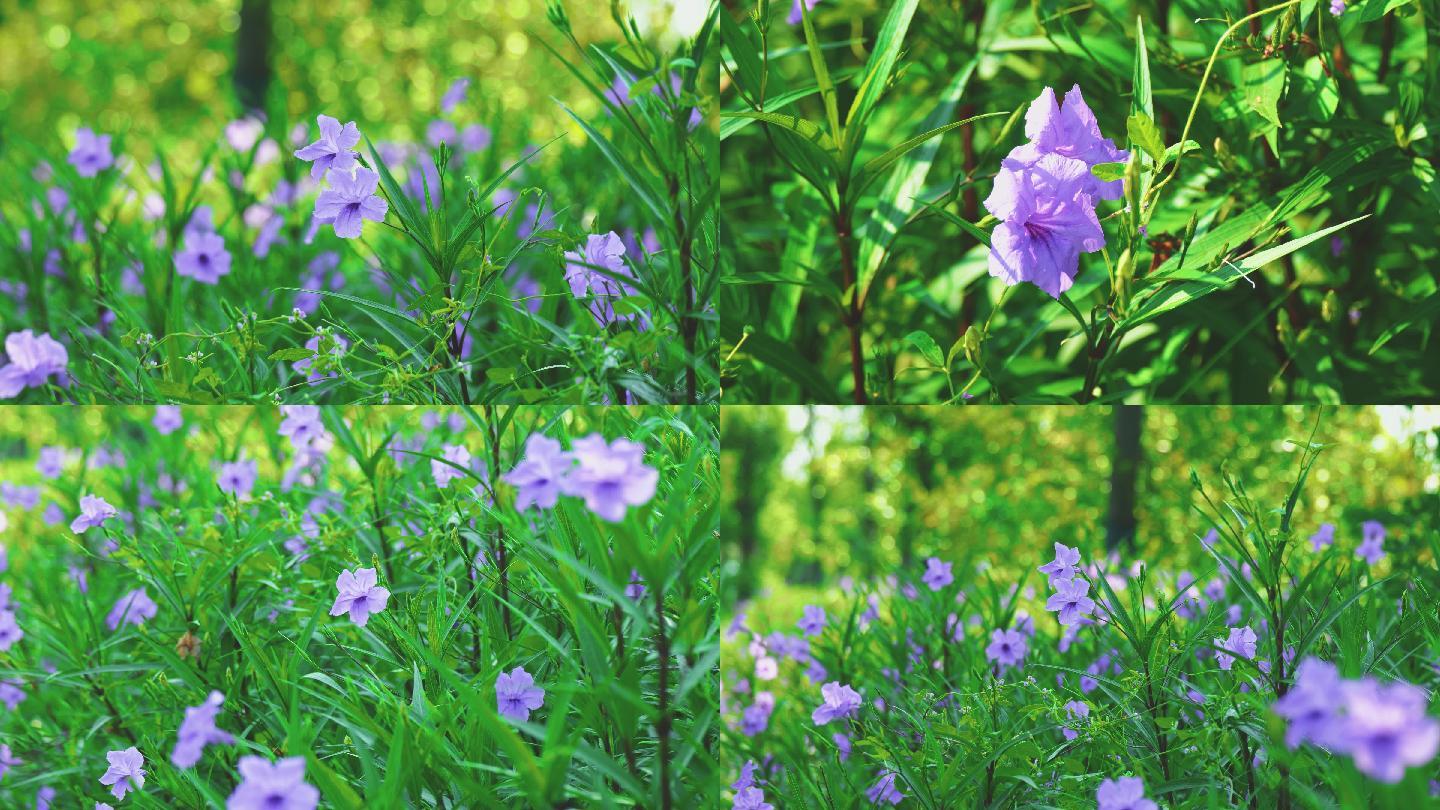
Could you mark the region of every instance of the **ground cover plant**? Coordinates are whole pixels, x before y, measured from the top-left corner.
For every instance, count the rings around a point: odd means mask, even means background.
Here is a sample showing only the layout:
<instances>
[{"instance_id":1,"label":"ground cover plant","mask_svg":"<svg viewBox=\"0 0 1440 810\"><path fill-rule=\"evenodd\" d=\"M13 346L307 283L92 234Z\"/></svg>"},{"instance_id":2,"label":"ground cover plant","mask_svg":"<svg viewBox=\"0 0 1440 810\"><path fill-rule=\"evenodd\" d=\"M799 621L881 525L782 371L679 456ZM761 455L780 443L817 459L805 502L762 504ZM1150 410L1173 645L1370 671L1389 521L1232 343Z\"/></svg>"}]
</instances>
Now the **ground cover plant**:
<instances>
[{"instance_id":1,"label":"ground cover plant","mask_svg":"<svg viewBox=\"0 0 1440 810\"><path fill-rule=\"evenodd\" d=\"M0 803L7 807L226 807L232 810L388 807L680 807L717 794L714 740L717 726L716 455L713 408L330 408L316 406L0 409L0 705Z\"/></svg>"},{"instance_id":2,"label":"ground cover plant","mask_svg":"<svg viewBox=\"0 0 1440 810\"><path fill-rule=\"evenodd\" d=\"M237 17L168 10L168 29L122 11L17 11L13 47L22 48L31 23L48 44L43 57L18 66L2 99L18 113L0 128L0 163L10 181L0 201L0 316L6 327L0 398L25 402L696 403L714 399L715 136L705 111L713 98L712 17L704 8L671 14L672 28L640 23L621 8L557 2L512 4L515 20L478 1L357 10L301 30L269 3L244 3ZM107 51L105 39L130 25L136 37L159 36L165 53L208 27L212 38L194 53L159 62L130 41ZM199 63L201 75L143 97L155 109L134 109L136 77L185 76ZM62 78L82 86L77 107L36 115L63 87ZM234 93L216 88L224 80L233 67Z\"/></svg>"},{"instance_id":3,"label":"ground cover plant","mask_svg":"<svg viewBox=\"0 0 1440 810\"><path fill-rule=\"evenodd\" d=\"M1433 266L1440 227L1433 141L1440 8L1428 0L1041 2L811 0L789 3L756 0L722 15L721 155L726 273L722 293L722 385L744 402L1430 402L1440 386L1440 368L1429 348L1440 300Z\"/></svg>"},{"instance_id":4,"label":"ground cover plant","mask_svg":"<svg viewBox=\"0 0 1440 810\"><path fill-rule=\"evenodd\" d=\"M780 559L739 557L745 534L727 542L750 587L727 622L722 671L731 807L819 807L1294 808L1429 807L1440 795L1440 633L1440 536L1435 525L1440 438L1434 413L1419 433L1389 434L1366 412L1267 414L1239 413L1240 422L1286 424L1300 433L1257 435L1218 422L1205 439L1224 448L1250 446L1228 460L1216 446L1186 455L1195 472L1172 479L1172 424L1190 428L1208 418L1147 408L1147 462L1156 483L1139 486L1139 524L1129 537L1073 516L1042 520L1037 543L1026 506L1063 490L1032 486L1031 478L1059 477L1053 470L1032 473L1003 491L989 477L1018 478L1003 449L989 456L927 455L941 445L965 443L956 423L932 414L929 431L909 423L895 444L846 437L847 420L791 414L776 426L783 458L769 501L738 502L727 476L726 509L762 515L765 539L751 541ZM1011 432L1050 427L1051 461L1081 488L1105 489L1069 439L1084 423L1008 411ZM759 436L768 420L725 415L727 434ZM904 493L928 474L934 478L912 502ZM865 419L883 434L888 416ZM1349 486L1365 474L1385 482Z\"/></svg>"}]
</instances>

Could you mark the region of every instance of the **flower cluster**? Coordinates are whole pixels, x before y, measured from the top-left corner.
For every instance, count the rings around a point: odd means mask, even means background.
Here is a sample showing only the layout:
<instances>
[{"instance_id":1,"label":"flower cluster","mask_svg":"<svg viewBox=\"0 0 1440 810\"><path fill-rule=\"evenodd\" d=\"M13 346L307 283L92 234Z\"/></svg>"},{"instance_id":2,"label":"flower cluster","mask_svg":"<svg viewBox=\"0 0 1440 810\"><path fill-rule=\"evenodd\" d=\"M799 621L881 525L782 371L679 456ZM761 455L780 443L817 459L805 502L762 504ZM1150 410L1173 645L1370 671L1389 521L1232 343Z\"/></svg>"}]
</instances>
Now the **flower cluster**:
<instances>
[{"instance_id":1,"label":"flower cluster","mask_svg":"<svg viewBox=\"0 0 1440 810\"><path fill-rule=\"evenodd\" d=\"M1057 622L1066 627L1075 625L1094 610L1097 602L1087 595L1091 583L1077 577L1080 555L1078 550L1056 542L1054 546L1056 557L1050 563L1040 566L1038 570L1049 577L1049 582L1056 592L1046 601L1046 610L1057 612Z\"/></svg>"},{"instance_id":2,"label":"flower cluster","mask_svg":"<svg viewBox=\"0 0 1440 810\"><path fill-rule=\"evenodd\" d=\"M626 438L619 438L609 443L600 435L594 434L575 440L571 451L564 451L558 442L540 434L533 434L526 441L524 459L501 479L517 488L516 508L522 510L532 505L544 509L554 507L560 494L582 498L589 509L604 520L615 522L623 520L628 509L646 504L654 497L659 476L658 471L644 463L644 446Z\"/></svg>"},{"instance_id":3,"label":"flower cluster","mask_svg":"<svg viewBox=\"0 0 1440 810\"><path fill-rule=\"evenodd\" d=\"M1440 721L1428 714L1428 697L1424 689L1405 682L1383 683L1369 676L1356 680L1342 679L1334 665L1314 657L1304 659L1296 670L1295 686L1273 704L1274 711L1288 722L1284 741L1292 750L1307 742L1335 752L1348 754L1362 774L1391 785L1403 779L1407 768L1430 763L1440 749Z\"/></svg>"},{"instance_id":4,"label":"flower cluster","mask_svg":"<svg viewBox=\"0 0 1440 810\"><path fill-rule=\"evenodd\" d=\"M332 225L337 236L344 238L358 238L362 231L362 220L383 221L388 210L388 202L375 194L379 177L374 171L359 165L354 147L359 144L360 134L354 121L341 125L337 119L323 114L317 117L321 135L318 140L296 151L295 157L312 163L311 178L323 177L329 188L321 191L316 200L313 218L315 222Z\"/></svg>"},{"instance_id":5,"label":"flower cluster","mask_svg":"<svg viewBox=\"0 0 1440 810\"><path fill-rule=\"evenodd\" d=\"M1030 141L1013 149L1003 161L991 194L983 204L1000 221L991 235L989 273L1011 285L1029 281L1057 299L1071 285L1077 273L1080 252L1098 252L1106 242L1095 211L1097 201L1118 199L1124 193L1121 180L1101 182L1090 171L1096 164L1127 161L1129 154L1102 136L1100 129L1077 84L1065 96L1063 106L1057 102L1053 89L1046 87L1027 110L1025 132Z\"/></svg>"}]
</instances>

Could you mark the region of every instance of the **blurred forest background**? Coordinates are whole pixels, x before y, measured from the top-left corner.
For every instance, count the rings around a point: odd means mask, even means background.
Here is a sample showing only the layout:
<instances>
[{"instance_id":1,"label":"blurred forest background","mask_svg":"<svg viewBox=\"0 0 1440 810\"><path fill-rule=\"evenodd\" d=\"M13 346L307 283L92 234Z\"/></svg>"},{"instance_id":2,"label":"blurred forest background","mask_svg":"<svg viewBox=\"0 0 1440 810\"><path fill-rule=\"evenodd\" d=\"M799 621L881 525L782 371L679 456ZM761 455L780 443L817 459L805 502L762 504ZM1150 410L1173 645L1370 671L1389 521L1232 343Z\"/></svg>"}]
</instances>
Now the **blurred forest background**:
<instances>
[{"instance_id":1,"label":"blurred forest background","mask_svg":"<svg viewBox=\"0 0 1440 810\"><path fill-rule=\"evenodd\" d=\"M1258 503L1281 508L1298 471L1299 445L1311 438L1325 445L1296 510L1296 530L1304 539L1323 521L1335 522L1340 547L1354 546L1362 520L1375 518L1387 525L1386 551L1396 550L1440 509L1440 408L1190 407L898 407L758 406L722 409L723 536L733 602L789 584L801 588L906 571L916 577L930 554L956 562L957 577L971 558L1006 568L1050 559L1053 540L1082 546L1087 554L1111 547L1125 556L1184 567L1204 555L1198 540L1210 527L1193 509L1192 469L1215 499L1223 496L1222 468L1240 478Z\"/></svg>"},{"instance_id":2,"label":"blurred forest background","mask_svg":"<svg viewBox=\"0 0 1440 810\"><path fill-rule=\"evenodd\" d=\"M79 0L0 0L0 146L11 136L54 147L80 125L125 136L126 151L145 163L158 145L189 163L220 137L226 124L252 110L280 103L292 119L313 127L315 115L322 111L374 133L374 140L421 140L452 79L472 79L465 110L500 136L527 131L529 141L542 142L568 131L577 144L584 138L552 100L552 96L586 116L601 107L540 44L541 37L557 43L559 37L546 20L546 0L418 0L318 3L301 0L123 0L111 4ZM638 0L625 4L645 31L665 40L695 24L691 0ZM564 4L580 42L617 38L609 2L570 0ZM496 143L506 153L518 152L526 143Z\"/></svg>"}]
</instances>

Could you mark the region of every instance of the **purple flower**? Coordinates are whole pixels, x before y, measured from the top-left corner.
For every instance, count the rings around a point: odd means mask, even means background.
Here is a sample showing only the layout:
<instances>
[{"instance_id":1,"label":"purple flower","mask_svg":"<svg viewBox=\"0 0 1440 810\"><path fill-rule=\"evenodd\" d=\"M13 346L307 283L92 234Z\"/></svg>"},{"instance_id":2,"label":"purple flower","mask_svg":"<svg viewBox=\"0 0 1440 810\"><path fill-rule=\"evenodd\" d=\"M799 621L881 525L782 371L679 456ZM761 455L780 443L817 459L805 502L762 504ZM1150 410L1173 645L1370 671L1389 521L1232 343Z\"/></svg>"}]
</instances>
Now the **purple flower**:
<instances>
[{"instance_id":1,"label":"purple flower","mask_svg":"<svg viewBox=\"0 0 1440 810\"><path fill-rule=\"evenodd\" d=\"M630 576L629 583L625 589L625 595L633 601L638 601L642 599L646 592L646 586L637 569L632 569Z\"/></svg>"},{"instance_id":2,"label":"purple flower","mask_svg":"<svg viewBox=\"0 0 1440 810\"><path fill-rule=\"evenodd\" d=\"M378 183L378 174L364 167L357 167L353 173L345 171L330 171L325 178L331 187L318 194L314 211L315 218L322 223L332 223L337 236L344 238L356 238L361 235L363 218L382 223L388 210L388 202L375 194Z\"/></svg>"},{"instance_id":3,"label":"purple flower","mask_svg":"<svg viewBox=\"0 0 1440 810\"><path fill-rule=\"evenodd\" d=\"M430 122L426 130L426 139L430 146L438 148L442 143L455 144L458 137L458 130L454 123L443 119L437 119ZM430 184L433 189L434 184Z\"/></svg>"},{"instance_id":4,"label":"purple flower","mask_svg":"<svg viewBox=\"0 0 1440 810\"><path fill-rule=\"evenodd\" d=\"M996 629L992 633L990 644L986 648L986 655L988 659L998 665L1002 670L1007 667L1021 667L1028 650L1027 640L1023 634L1017 630Z\"/></svg>"},{"instance_id":5,"label":"purple flower","mask_svg":"<svg viewBox=\"0 0 1440 810\"><path fill-rule=\"evenodd\" d=\"M1336 697L1340 690L1341 681L1335 665L1312 657L1302 661L1295 673L1295 686L1272 705L1276 714L1288 721L1285 736L1286 745L1293 750L1306 741L1331 748L1336 738Z\"/></svg>"},{"instance_id":6,"label":"purple flower","mask_svg":"<svg viewBox=\"0 0 1440 810\"><path fill-rule=\"evenodd\" d=\"M563 480L566 493L584 498L587 508L606 521L615 522L623 520L628 508L647 504L654 496L659 476L658 471L644 464L644 446L625 438L618 438L608 445L602 436L594 434L574 441L572 453L579 465Z\"/></svg>"},{"instance_id":7,"label":"purple flower","mask_svg":"<svg viewBox=\"0 0 1440 810\"><path fill-rule=\"evenodd\" d=\"M180 406L176 405L158 405L151 423L161 435L169 435L182 426L183 422Z\"/></svg>"},{"instance_id":8,"label":"purple flower","mask_svg":"<svg viewBox=\"0 0 1440 810\"><path fill-rule=\"evenodd\" d=\"M51 376L57 377L60 384L65 384L68 355L65 347L46 334L36 336L32 330L27 329L7 335L5 342L5 354L9 362L0 369L0 399L9 399L17 396L27 387L39 388L45 385Z\"/></svg>"},{"instance_id":9,"label":"purple flower","mask_svg":"<svg viewBox=\"0 0 1440 810\"><path fill-rule=\"evenodd\" d=\"M462 77L454 80L443 95L440 104L441 111L447 114L451 112L455 106L465 101L471 79Z\"/></svg>"},{"instance_id":10,"label":"purple flower","mask_svg":"<svg viewBox=\"0 0 1440 810\"><path fill-rule=\"evenodd\" d=\"M7 744L0 743L0 779L2 779L6 772L17 765L22 764L22 760L14 757L10 748Z\"/></svg>"},{"instance_id":11,"label":"purple flower","mask_svg":"<svg viewBox=\"0 0 1440 810\"><path fill-rule=\"evenodd\" d=\"M791 25L797 25L803 23L802 8L802 0L793 0L793 6L787 18L787 23ZM804 10L812 10L818 4L819 0L803 0L804 6Z\"/></svg>"},{"instance_id":12,"label":"purple flower","mask_svg":"<svg viewBox=\"0 0 1440 810\"><path fill-rule=\"evenodd\" d=\"M158 606L148 595L144 587L130 591L122 596L115 604L107 617L107 625L111 631L115 631L124 623L139 625L152 618L158 613Z\"/></svg>"},{"instance_id":13,"label":"purple flower","mask_svg":"<svg viewBox=\"0 0 1440 810\"><path fill-rule=\"evenodd\" d=\"M117 509L99 496L88 494L81 497L80 502L81 514L75 517L70 526L70 530L80 535L90 528L99 527L108 519L117 516Z\"/></svg>"},{"instance_id":14,"label":"purple flower","mask_svg":"<svg viewBox=\"0 0 1440 810\"><path fill-rule=\"evenodd\" d=\"M290 757L272 763L259 756L245 756L240 758L238 767L242 780L227 800L226 810L314 810L318 804L320 795L318 790L304 781L305 757Z\"/></svg>"},{"instance_id":15,"label":"purple flower","mask_svg":"<svg viewBox=\"0 0 1440 810\"><path fill-rule=\"evenodd\" d=\"M220 692L212 691L200 706L186 708L184 718L179 728L177 742L171 756L172 763L178 768L191 768L198 762L206 745L213 744L233 745L234 739L232 735L217 728L215 722L224 698Z\"/></svg>"},{"instance_id":16,"label":"purple flower","mask_svg":"<svg viewBox=\"0 0 1440 810\"><path fill-rule=\"evenodd\" d=\"M1096 252L1104 246L1105 239L1087 189L1094 178L1084 161L1047 152L1030 165L1013 164L1007 159L997 177L991 194L985 201L985 207L1001 221L992 231L989 273L1011 285L1029 281L1055 298L1070 287L1077 272L1080 252Z\"/></svg>"},{"instance_id":17,"label":"purple flower","mask_svg":"<svg viewBox=\"0 0 1440 810\"><path fill-rule=\"evenodd\" d=\"M1103 780L1097 791L1098 810L1156 810L1157 806L1155 802L1144 797L1144 787L1142 779L1138 777L1123 777L1113 780L1109 779Z\"/></svg>"},{"instance_id":18,"label":"purple flower","mask_svg":"<svg viewBox=\"0 0 1440 810\"><path fill-rule=\"evenodd\" d=\"M835 682L830 682L821 687L823 702L812 712L812 721L817 725L824 725L834 720L852 716L858 711L861 705L861 696L852 687Z\"/></svg>"},{"instance_id":19,"label":"purple flower","mask_svg":"<svg viewBox=\"0 0 1440 810\"><path fill-rule=\"evenodd\" d=\"M23 638L25 634L19 626L15 613L11 610L0 611L0 652L8 651L11 647Z\"/></svg>"},{"instance_id":20,"label":"purple flower","mask_svg":"<svg viewBox=\"0 0 1440 810\"><path fill-rule=\"evenodd\" d=\"M76 133L76 144L68 156L68 160L81 177L94 177L100 172L114 165L115 159L111 151L112 136L105 134L97 134L87 127L79 127Z\"/></svg>"},{"instance_id":21,"label":"purple flower","mask_svg":"<svg viewBox=\"0 0 1440 810\"><path fill-rule=\"evenodd\" d=\"M1365 559L1369 565L1374 566L1383 559L1385 555L1382 546L1386 534L1385 527L1378 521L1370 520L1364 522L1362 526L1363 537L1362 542L1356 551L1356 556Z\"/></svg>"},{"instance_id":22,"label":"purple flower","mask_svg":"<svg viewBox=\"0 0 1440 810\"><path fill-rule=\"evenodd\" d=\"M1338 17L1344 14L1346 10L1346 2L1343 0L1331 0L1329 10L1332 15Z\"/></svg>"},{"instance_id":23,"label":"purple flower","mask_svg":"<svg viewBox=\"0 0 1440 810\"><path fill-rule=\"evenodd\" d=\"M1057 621L1062 625L1072 625L1079 621L1082 616L1090 615L1096 605L1095 601L1086 595L1090 584L1083 580L1057 580L1055 583L1056 593L1050 596L1046 604L1046 609L1050 611L1058 611Z\"/></svg>"},{"instance_id":24,"label":"purple flower","mask_svg":"<svg viewBox=\"0 0 1440 810\"><path fill-rule=\"evenodd\" d=\"M586 307L603 328L616 321L641 319L642 327L645 321L638 313L618 314L613 307L616 299L635 294L634 288L616 277L630 278L624 259L626 252L622 239L612 231L602 235L589 235L581 251L566 251L565 256L566 265L565 276L576 299L586 300Z\"/></svg>"},{"instance_id":25,"label":"purple flower","mask_svg":"<svg viewBox=\"0 0 1440 810\"><path fill-rule=\"evenodd\" d=\"M952 571L953 563L943 562L938 557L929 557L926 562L926 570L922 577L922 581L933 591L938 591L954 582Z\"/></svg>"},{"instance_id":26,"label":"purple flower","mask_svg":"<svg viewBox=\"0 0 1440 810\"><path fill-rule=\"evenodd\" d=\"M1440 721L1427 715L1427 696L1422 688L1403 682L1384 684L1368 677L1361 680L1345 682L1340 689L1345 712L1345 722L1340 736L1359 770L1374 779L1391 784L1397 783L1403 778L1407 767L1423 765L1433 759L1440 748Z\"/></svg>"},{"instance_id":27,"label":"purple flower","mask_svg":"<svg viewBox=\"0 0 1440 810\"><path fill-rule=\"evenodd\" d=\"M36 798L36 810L50 810L52 801L55 799L56 791L52 786L43 786L37 791Z\"/></svg>"},{"instance_id":28,"label":"purple flower","mask_svg":"<svg viewBox=\"0 0 1440 810\"><path fill-rule=\"evenodd\" d=\"M250 498L257 476L257 463L253 460L239 461L222 463L217 480L217 485L222 492L233 495L240 500L246 500Z\"/></svg>"},{"instance_id":29,"label":"purple flower","mask_svg":"<svg viewBox=\"0 0 1440 810\"><path fill-rule=\"evenodd\" d=\"M1116 148L1111 140L1103 137L1096 118L1084 100L1079 84L1075 84L1065 97L1062 105L1057 103L1053 89L1046 87L1031 105L1026 114L1026 135L1031 141L1014 149L1006 158L1005 164L1032 165L1044 154L1054 154L1084 162L1087 179L1081 190L1092 199L1116 200L1123 195L1123 180L1101 181L1088 172L1090 168L1101 163L1126 162L1130 153Z\"/></svg>"},{"instance_id":30,"label":"purple flower","mask_svg":"<svg viewBox=\"0 0 1440 810\"><path fill-rule=\"evenodd\" d=\"M461 468L469 469L472 458L467 448L462 445L444 445L442 453L442 460L431 459L431 469L433 480L438 488L445 489L449 487L451 481L465 477L464 469L457 469L456 464Z\"/></svg>"},{"instance_id":31,"label":"purple flower","mask_svg":"<svg viewBox=\"0 0 1440 810\"><path fill-rule=\"evenodd\" d=\"M329 615L338 616L348 612L352 622L362 627L366 625L371 613L378 613L385 609L390 593L386 588L378 586L376 569L370 568L358 568L354 571L344 570L338 577L336 583L338 594Z\"/></svg>"},{"instance_id":32,"label":"purple flower","mask_svg":"<svg viewBox=\"0 0 1440 810\"><path fill-rule=\"evenodd\" d=\"M732 810L774 810L774 806L766 802L763 791L756 787L748 786L738 790L733 800Z\"/></svg>"},{"instance_id":33,"label":"purple flower","mask_svg":"<svg viewBox=\"0 0 1440 810\"><path fill-rule=\"evenodd\" d=\"M1335 531L1336 527L1331 523L1322 523L1314 534L1309 538L1312 545L1312 550L1318 552L1323 548L1332 545L1334 541Z\"/></svg>"},{"instance_id":34,"label":"purple flower","mask_svg":"<svg viewBox=\"0 0 1440 810\"><path fill-rule=\"evenodd\" d=\"M144 759L135 746L127 749L107 752L108 768L99 780L103 785L112 786L111 792L118 800L123 799L129 790L142 788L145 782Z\"/></svg>"},{"instance_id":35,"label":"purple flower","mask_svg":"<svg viewBox=\"0 0 1440 810\"><path fill-rule=\"evenodd\" d=\"M826 624L826 614L823 608L815 605L804 605L803 614L797 625L806 636L812 636L819 635L823 630Z\"/></svg>"},{"instance_id":36,"label":"purple flower","mask_svg":"<svg viewBox=\"0 0 1440 810\"><path fill-rule=\"evenodd\" d=\"M853 750L851 739L844 733L837 732L832 735L832 741L836 746L839 758L841 762L847 761Z\"/></svg>"},{"instance_id":37,"label":"purple flower","mask_svg":"<svg viewBox=\"0 0 1440 810\"><path fill-rule=\"evenodd\" d=\"M502 480L518 488L515 504L516 511L523 511L532 505L542 509L554 508L564 488L564 482L574 461L571 455L562 450L559 442L536 432L527 438L525 446L525 457L515 468L501 476Z\"/></svg>"},{"instance_id":38,"label":"purple flower","mask_svg":"<svg viewBox=\"0 0 1440 810\"><path fill-rule=\"evenodd\" d=\"M741 731L747 736L752 737L766 730L773 705L757 702L743 710L741 722Z\"/></svg>"},{"instance_id":39,"label":"purple flower","mask_svg":"<svg viewBox=\"0 0 1440 810\"><path fill-rule=\"evenodd\" d=\"M58 478L62 472L65 459L65 451L63 447L53 446L42 447L39 453L35 469L44 477L48 479Z\"/></svg>"},{"instance_id":40,"label":"purple flower","mask_svg":"<svg viewBox=\"0 0 1440 810\"><path fill-rule=\"evenodd\" d=\"M325 332L313 336L306 341L305 348L312 350L316 354L294 362L293 367L296 373L306 375L307 382L312 384L327 379L335 378L339 373L333 369L322 372L316 368L317 362L324 366L339 362L335 358L342 358L348 348L348 341L338 334ZM322 360L320 356L324 351L327 346L329 358Z\"/></svg>"},{"instance_id":41,"label":"purple flower","mask_svg":"<svg viewBox=\"0 0 1440 810\"><path fill-rule=\"evenodd\" d=\"M1081 556L1078 548L1070 548L1056 541L1054 545L1056 559L1039 567L1038 570L1048 576L1053 587L1058 580L1068 580L1074 577Z\"/></svg>"},{"instance_id":42,"label":"purple flower","mask_svg":"<svg viewBox=\"0 0 1440 810\"><path fill-rule=\"evenodd\" d=\"M1227 671L1231 670L1235 657L1251 660L1255 656L1257 649L1257 637L1254 631L1248 626L1231 628L1228 638L1220 641L1220 646L1229 653L1216 652L1216 660L1221 669Z\"/></svg>"},{"instance_id":43,"label":"purple flower","mask_svg":"<svg viewBox=\"0 0 1440 810\"><path fill-rule=\"evenodd\" d=\"M459 135L460 146L465 150L471 152L478 152L488 147L492 141L492 135L490 130L481 124L472 124L463 128Z\"/></svg>"},{"instance_id":44,"label":"purple flower","mask_svg":"<svg viewBox=\"0 0 1440 810\"><path fill-rule=\"evenodd\" d=\"M498 710L501 715L519 721L528 721L531 711L541 708L545 693L544 689L536 686L533 678L523 667L517 666L509 674L502 672L497 676L495 688L497 696Z\"/></svg>"},{"instance_id":45,"label":"purple flower","mask_svg":"<svg viewBox=\"0 0 1440 810\"><path fill-rule=\"evenodd\" d=\"M27 696L23 688L23 682L12 679L0 680L0 703L3 703L8 711L15 711L19 704L25 700Z\"/></svg>"},{"instance_id":46,"label":"purple flower","mask_svg":"<svg viewBox=\"0 0 1440 810\"><path fill-rule=\"evenodd\" d=\"M324 115L318 115L317 120L321 134L318 140L296 151L295 156L304 161L312 161L311 178L319 179L332 169L347 171L356 166L356 154L353 150L360 140L358 129L353 121L341 126L337 119Z\"/></svg>"},{"instance_id":47,"label":"purple flower","mask_svg":"<svg viewBox=\"0 0 1440 810\"><path fill-rule=\"evenodd\" d=\"M730 785L731 788L738 791L755 785L754 773L757 767L756 763L752 760L747 760L741 769L740 774L736 781Z\"/></svg>"},{"instance_id":48,"label":"purple flower","mask_svg":"<svg viewBox=\"0 0 1440 810\"><path fill-rule=\"evenodd\" d=\"M215 233L203 233L186 239L183 249L175 256L176 273L206 284L217 284L220 277L230 273L232 257L226 249L223 238Z\"/></svg>"},{"instance_id":49,"label":"purple flower","mask_svg":"<svg viewBox=\"0 0 1440 810\"><path fill-rule=\"evenodd\" d=\"M1079 721L1083 720L1089 716L1090 710L1088 704L1080 701L1070 701L1065 704L1064 708L1068 717L1073 721ZM1078 737L1078 732L1068 727L1062 727L1062 734L1067 741L1072 741Z\"/></svg>"},{"instance_id":50,"label":"purple flower","mask_svg":"<svg viewBox=\"0 0 1440 810\"><path fill-rule=\"evenodd\" d=\"M892 805L897 805L906 797L897 788L895 784L897 775L894 771L885 770L881 775L878 781L866 791L867 799L873 804L888 803Z\"/></svg>"}]
</instances>

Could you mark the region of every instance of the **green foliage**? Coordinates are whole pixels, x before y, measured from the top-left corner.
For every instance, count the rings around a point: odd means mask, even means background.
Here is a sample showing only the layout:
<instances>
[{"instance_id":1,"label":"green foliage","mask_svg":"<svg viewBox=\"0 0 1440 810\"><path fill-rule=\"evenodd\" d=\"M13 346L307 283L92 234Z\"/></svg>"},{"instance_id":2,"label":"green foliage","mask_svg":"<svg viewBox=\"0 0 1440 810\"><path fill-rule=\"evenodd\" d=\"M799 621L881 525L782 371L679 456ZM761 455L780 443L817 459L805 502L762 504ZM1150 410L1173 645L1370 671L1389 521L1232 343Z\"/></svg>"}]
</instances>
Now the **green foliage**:
<instances>
[{"instance_id":1,"label":"green foliage","mask_svg":"<svg viewBox=\"0 0 1440 810\"><path fill-rule=\"evenodd\" d=\"M728 212L725 250L734 266L720 291L722 383L741 402L1150 402L1427 401L1440 389L1440 370L1430 349L1439 287L1430 271L1440 230L1432 156L1423 147L1433 111L1424 103L1438 69L1424 29L1434 15L1421 2L1355 3L1337 19L1324 3L1060 3L873 4L856 0L826 0L807 13L801 26L786 25L787 4L770 3L722 16L722 198ZM1067 300L1053 300L1030 284L1008 289L986 272L992 219L980 207L1002 156L1019 141L1023 112L1046 85L1061 94L1079 83L1105 135L1133 151L1132 163L1095 166L1097 176L1126 183L1124 200L1099 206L1108 250L1085 255ZM938 366L916 333L949 350Z\"/></svg>"}]
</instances>

